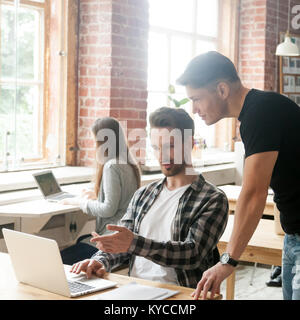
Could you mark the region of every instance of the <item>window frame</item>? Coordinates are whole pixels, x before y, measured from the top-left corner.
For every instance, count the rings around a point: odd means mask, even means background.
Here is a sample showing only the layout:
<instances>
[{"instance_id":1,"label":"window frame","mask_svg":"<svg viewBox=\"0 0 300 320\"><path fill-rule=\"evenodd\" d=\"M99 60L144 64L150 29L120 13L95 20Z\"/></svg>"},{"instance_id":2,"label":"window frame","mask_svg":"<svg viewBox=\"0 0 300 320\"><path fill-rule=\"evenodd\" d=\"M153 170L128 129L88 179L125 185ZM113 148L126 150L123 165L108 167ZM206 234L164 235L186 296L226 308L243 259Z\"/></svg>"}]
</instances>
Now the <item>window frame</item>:
<instances>
[{"instance_id":1,"label":"window frame","mask_svg":"<svg viewBox=\"0 0 300 320\"><path fill-rule=\"evenodd\" d=\"M17 81L19 86L25 85L26 86L37 86L39 95L38 100L38 104L39 104L37 108L38 112L38 130L39 134L42 120L41 110L44 109L45 99L44 93L45 83L48 79L46 77L42 78L41 76L44 72L45 63L44 59L45 55L46 45L45 40L41 49L40 47L40 51L44 51L39 53L38 72L38 78L35 80L26 80L20 81L21 79L14 78L13 80L7 80L3 81L0 77L0 84L8 85L13 84ZM24 8L29 8L36 9L42 17L40 21L44 22L39 27L39 33L43 30L45 35L45 31L46 23L45 24L46 17L46 10L45 12L46 5L45 3L41 3L28 0L20 0L19 4ZM43 157L35 157L35 158L21 158L21 162L24 159L24 162L28 162L39 161L43 159ZM0 0L0 4L7 5L13 5L15 0ZM43 151L41 145L41 138L38 141L38 150L42 150L41 154L43 155ZM43 41L41 34L39 34L39 42ZM44 104L42 109L41 104ZM42 66L42 61L44 61L44 63Z\"/></svg>"},{"instance_id":2,"label":"window frame","mask_svg":"<svg viewBox=\"0 0 300 320\"><path fill-rule=\"evenodd\" d=\"M60 94L61 92L60 111L60 125L58 143L60 143L59 152L62 161L56 165L50 162L46 147L46 140L51 126L49 122L49 112L51 112L49 106L49 80L50 72L49 68L50 64L50 36L48 31L50 24L50 0L45 0L44 3L27 0L20 0L19 4L23 7L31 7L44 10L44 55L39 62L44 61L43 76L43 83L44 89L41 95L43 95L43 107L39 109L40 117L38 125L43 127L43 131L39 131L39 134L44 136L38 142L43 144L39 146L42 156L30 159L26 158L19 167L6 170L9 171L19 171L37 168L43 168L57 166L76 165L77 145L77 121L78 99L77 95L78 85L78 76L77 72L78 62L78 42L79 14L79 0L69 0L63 1L61 27L63 32L59 36L60 45L61 49L60 53L61 59L60 60L63 71L60 79L61 83ZM15 0L0 0L0 4L13 4ZM6 159L0 159L0 163ZM67 55L67 59L62 58Z\"/></svg>"},{"instance_id":3,"label":"window frame","mask_svg":"<svg viewBox=\"0 0 300 320\"><path fill-rule=\"evenodd\" d=\"M168 58L169 62L168 71L168 83L170 83L171 69L170 63L171 37L175 35L192 38L192 55L194 56L196 52L196 44L198 40L209 42L214 42L216 46L216 50L230 58L237 67L238 51L238 21L240 5L240 0L218 0L218 27L216 36L210 36L202 35L197 32L197 0L194 0L193 31L189 32L179 31L161 27L149 25L149 33L151 32L165 34L168 40L168 52L169 56ZM234 142L236 134L236 119L222 119L222 120L215 124L214 135L214 143L215 147L224 150L226 144L228 147L228 151L234 151ZM148 94L165 94L168 107L170 103L167 99L168 91L154 90L148 89ZM192 118L196 117L192 114L191 114Z\"/></svg>"}]
</instances>

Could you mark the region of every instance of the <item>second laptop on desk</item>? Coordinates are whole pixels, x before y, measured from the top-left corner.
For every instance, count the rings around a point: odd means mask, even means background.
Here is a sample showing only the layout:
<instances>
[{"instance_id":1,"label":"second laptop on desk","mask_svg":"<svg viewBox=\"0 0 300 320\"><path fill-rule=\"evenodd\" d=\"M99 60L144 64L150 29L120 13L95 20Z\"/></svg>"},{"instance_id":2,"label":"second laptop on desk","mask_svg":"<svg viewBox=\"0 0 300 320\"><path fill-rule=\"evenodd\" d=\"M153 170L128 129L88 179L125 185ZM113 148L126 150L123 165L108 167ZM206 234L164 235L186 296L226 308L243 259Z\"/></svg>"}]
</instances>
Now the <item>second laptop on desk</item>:
<instances>
[{"instance_id":1,"label":"second laptop on desk","mask_svg":"<svg viewBox=\"0 0 300 320\"><path fill-rule=\"evenodd\" d=\"M44 171L37 173L33 174L33 176L37 184L45 199L49 201L56 202L57 202L63 199L68 198L75 197L75 195L62 191L60 186L51 170L46 170L48 171Z\"/></svg>"}]
</instances>

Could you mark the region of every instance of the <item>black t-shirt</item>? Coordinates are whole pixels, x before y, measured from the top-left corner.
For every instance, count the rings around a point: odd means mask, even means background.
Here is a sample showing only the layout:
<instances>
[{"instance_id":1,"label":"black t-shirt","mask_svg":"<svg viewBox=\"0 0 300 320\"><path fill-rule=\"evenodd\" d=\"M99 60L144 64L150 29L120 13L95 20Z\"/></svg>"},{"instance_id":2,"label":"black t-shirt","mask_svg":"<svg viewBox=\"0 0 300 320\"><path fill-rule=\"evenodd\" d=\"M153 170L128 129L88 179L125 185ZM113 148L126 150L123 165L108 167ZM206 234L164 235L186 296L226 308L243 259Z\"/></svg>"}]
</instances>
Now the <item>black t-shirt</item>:
<instances>
[{"instance_id":1,"label":"black t-shirt","mask_svg":"<svg viewBox=\"0 0 300 320\"><path fill-rule=\"evenodd\" d=\"M280 217L283 230L288 234L295 233L300 233L300 107L291 100L284 96L273 92L268 92L252 89L247 95L242 109L238 119L241 121L240 130L241 136L245 149L245 157L258 153L270 151L278 151L278 157L272 175L270 185L274 192L274 200L280 212Z\"/></svg>"}]
</instances>

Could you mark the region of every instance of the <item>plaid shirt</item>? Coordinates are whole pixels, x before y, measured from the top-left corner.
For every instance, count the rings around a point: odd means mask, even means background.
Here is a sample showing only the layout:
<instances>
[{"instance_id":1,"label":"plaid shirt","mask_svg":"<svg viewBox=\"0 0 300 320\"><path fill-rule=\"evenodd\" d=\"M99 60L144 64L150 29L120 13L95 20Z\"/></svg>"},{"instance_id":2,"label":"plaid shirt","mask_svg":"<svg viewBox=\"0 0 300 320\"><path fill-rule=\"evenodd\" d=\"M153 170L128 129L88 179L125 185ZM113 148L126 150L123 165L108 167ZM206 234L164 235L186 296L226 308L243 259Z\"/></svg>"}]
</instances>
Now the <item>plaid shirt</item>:
<instances>
[{"instance_id":1,"label":"plaid shirt","mask_svg":"<svg viewBox=\"0 0 300 320\"><path fill-rule=\"evenodd\" d=\"M91 257L102 263L109 273L111 269L129 261L129 276L134 262L135 256L140 256L150 260L153 262L165 267L173 267L176 272L179 285L189 287L196 288L198 282L201 278L204 271L214 265L213 251L225 229L228 217L228 202L224 193L220 190L205 180L200 173L197 179L189 186L180 199L174 222L174 232L170 241L160 242L140 236L139 229L143 218L161 191L166 178L143 187L136 191L130 203L126 213L123 217L120 224L130 230L135 234L133 240L127 253L111 254L99 251Z\"/></svg>"}]
</instances>

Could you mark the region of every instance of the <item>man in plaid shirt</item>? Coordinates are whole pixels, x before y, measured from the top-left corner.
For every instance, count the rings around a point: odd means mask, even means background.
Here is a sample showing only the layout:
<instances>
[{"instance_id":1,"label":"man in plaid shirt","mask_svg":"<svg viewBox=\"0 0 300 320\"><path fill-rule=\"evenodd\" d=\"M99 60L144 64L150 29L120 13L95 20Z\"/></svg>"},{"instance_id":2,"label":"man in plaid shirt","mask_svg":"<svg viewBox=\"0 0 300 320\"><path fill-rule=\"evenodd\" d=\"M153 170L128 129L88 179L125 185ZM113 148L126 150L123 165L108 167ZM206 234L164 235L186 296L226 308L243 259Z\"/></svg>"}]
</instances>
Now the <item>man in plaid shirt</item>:
<instances>
[{"instance_id":1,"label":"man in plaid shirt","mask_svg":"<svg viewBox=\"0 0 300 320\"><path fill-rule=\"evenodd\" d=\"M129 275L146 279L169 283L195 288L204 271L214 265L216 259L215 254L217 244L226 226L228 215L228 202L224 193L213 185L206 181L203 176L195 171L191 163L191 158L194 130L194 122L183 109L178 109L162 107L150 115L151 135L151 143L165 178L159 181L151 183L137 190L132 199L126 213L121 221L120 226L108 225L107 229L118 232L111 235L100 236L94 233L91 241L97 243L98 252L89 259L77 263L72 266L71 271L78 274L83 270L89 278L92 273L100 276L118 266L129 262ZM176 161L180 156L185 159ZM173 129L179 129L172 135Z\"/></svg>"}]
</instances>

